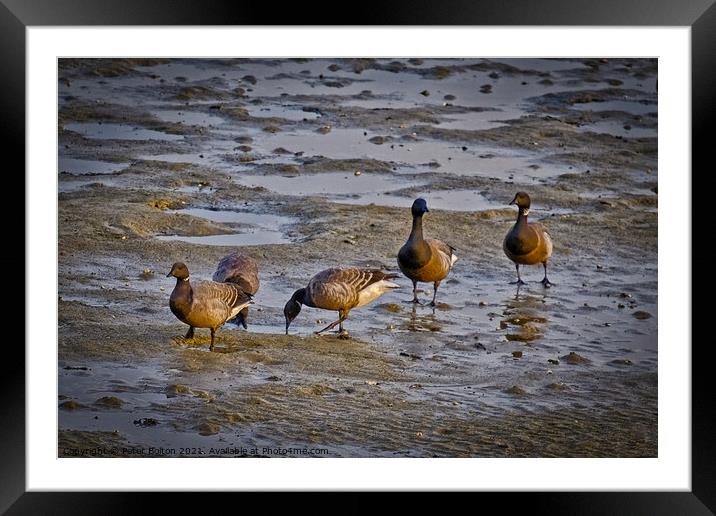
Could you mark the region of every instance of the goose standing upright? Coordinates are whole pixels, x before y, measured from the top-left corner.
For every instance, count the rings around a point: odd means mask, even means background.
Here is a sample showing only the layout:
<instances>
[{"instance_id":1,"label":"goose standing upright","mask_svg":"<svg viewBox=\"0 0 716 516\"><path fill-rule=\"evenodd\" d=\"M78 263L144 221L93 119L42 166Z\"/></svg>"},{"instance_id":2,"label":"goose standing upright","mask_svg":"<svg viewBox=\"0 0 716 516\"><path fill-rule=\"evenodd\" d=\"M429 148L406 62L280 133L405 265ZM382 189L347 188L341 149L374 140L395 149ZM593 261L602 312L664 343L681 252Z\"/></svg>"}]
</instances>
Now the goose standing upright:
<instances>
[{"instance_id":1,"label":"goose standing upright","mask_svg":"<svg viewBox=\"0 0 716 516\"><path fill-rule=\"evenodd\" d=\"M441 282L449 273L457 259L453 247L437 239L424 239L423 234L422 220L424 213L429 212L426 201L419 197L413 203L411 210L413 220L411 232L407 241L401 248L398 254L398 264L401 271L413 282L413 303L420 303L417 296L417 282L432 282L434 287L434 294L430 306L435 306L437 291Z\"/></svg>"},{"instance_id":2,"label":"goose standing upright","mask_svg":"<svg viewBox=\"0 0 716 516\"><path fill-rule=\"evenodd\" d=\"M214 350L215 331L229 319L236 316L243 309L253 302L250 295L243 292L239 286L233 283L219 283L211 281L204 281L196 282L193 286L189 281L189 270L183 262L175 262L166 277L174 276L177 280L169 301L170 309L177 318L190 326L184 339L190 339L194 337L194 328L209 328L211 332L210 352Z\"/></svg>"},{"instance_id":3,"label":"goose standing upright","mask_svg":"<svg viewBox=\"0 0 716 516\"><path fill-rule=\"evenodd\" d=\"M542 264L544 268L544 277L541 283L547 288L553 285L547 278L547 263L552 254L553 246L550 235L542 224L534 222L528 222L528 216L531 203L529 195L524 192L518 192L509 204L518 206L518 220L506 235L503 244L503 249L508 258L515 263L517 272L517 280L513 284L522 285L526 284L521 280L519 269L520 264L527 265Z\"/></svg>"},{"instance_id":4,"label":"goose standing upright","mask_svg":"<svg viewBox=\"0 0 716 516\"><path fill-rule=\"evenodd\" d=\"M217 269L212 278L213 281L221 283L227 282L237 284L244 293L254 296L258 291L260 284L258 274L258 265L255 260L247 256L235 252L224 257L218 264ZM235 318L231 319L226 322L233 322L247 329L247 322L249 309L248 306L243 308Z\"/></svg>"},{"instance_id":5,"label":"goose standing upright","mask_svg":"<svg viewBox=\"0 0 716 516\"><path fill-rule=\"evenodd\" d=\"M291 323L300 312L302 305L312 307L338 311L339 319L315 333L320 334L338 325L340 334L344 333L343 324L351 309L365 305L389 291L400 286L389 280L396 278L397 274L384 273L380 270L353 268L329 268L314 275L306 287L296 290L284 307L284 312L286 323L286 335Z\"/></svg>"}]
</instances>

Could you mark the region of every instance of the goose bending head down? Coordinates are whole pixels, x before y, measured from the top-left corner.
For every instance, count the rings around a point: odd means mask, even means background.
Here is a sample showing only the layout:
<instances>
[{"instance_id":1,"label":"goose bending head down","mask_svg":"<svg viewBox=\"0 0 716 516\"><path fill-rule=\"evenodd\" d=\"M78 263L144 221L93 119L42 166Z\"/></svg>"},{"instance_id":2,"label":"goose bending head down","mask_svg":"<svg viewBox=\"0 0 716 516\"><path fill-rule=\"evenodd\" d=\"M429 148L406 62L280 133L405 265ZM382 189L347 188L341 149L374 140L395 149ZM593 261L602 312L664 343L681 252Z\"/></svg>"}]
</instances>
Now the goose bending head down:
<instances>
[{"instance_id":1,"label":"goose bending head down","mask_svg":"<svg viewBox=\"0 0 716 516\"><path fill-rule=\"evenodd\" d=\"M401 248L397 258L400 269L413 283L413 303L420 303L417 296L417 282L428 282L433 283L434 293L431 306L435 306L438 287L447 276L457 260L453 247L439 240L430 238L426 239L423 235L423 215L429 211L426 201L421 198L417 198L411 207L412 221L411 232L407 241Z\"/></svg>"},{"instance_id":2,"label":"goose bending head down","mask_svg":"<svg viewBox=\"0 0 716 516\"><path fill-rule=\"evenodd\" d=\"M542 224L534 222L528 222L528 216L531 205L531 200L528 194L524 192L518 192L509 204L518 206L518 214L516 222L506 235L503 244L503 249L508 258L515 263L517 274L517 280L512 284L522 285L526 284L521 280L519 265L529 265L542 264L544 269L544 277L541 281L545 288L553 285L547 278L547 265L552 253L553 247L551 236Z\"/></svg>"},{"instance_id":3,"label":"goose bending head down","mask_svg":"<svg viewBox=\"0 0 716 516\"><path fill-rule=\"evenodd\" d=\"M169 303L172 313L181 321L190 326L184 339L194 338L194 328L209 328L211 332L211 338L210 351L214 350L215 331L228 320L240 313L242 309L253 303L251 295L242 291L240 287L233 283L222 283L210 281L199 281L192 285L189 280L189 269L183 262L175 262L166 277L176 277L176 284L171 294Z\"/></svg>"},{"instance_id":4,"label":"goose bending head down","mask_svg":"<svg viewBox=\"0 0 716 516\"><path fill-rule=\"evenodd\" d=\"M385 273L380 270L355 268L331 268L320 272L311 279L306 287L295 291L284 307L284 312L287 334L291 323L300 312L303 305L318 308L337 311L340 319L314 333L319 334L329 330L339 324L339 333L344 334L343 323L346 319L351 309L365 305L389 291L400 287L392 281L398 275Z\"/></svg>"}]
</instances>

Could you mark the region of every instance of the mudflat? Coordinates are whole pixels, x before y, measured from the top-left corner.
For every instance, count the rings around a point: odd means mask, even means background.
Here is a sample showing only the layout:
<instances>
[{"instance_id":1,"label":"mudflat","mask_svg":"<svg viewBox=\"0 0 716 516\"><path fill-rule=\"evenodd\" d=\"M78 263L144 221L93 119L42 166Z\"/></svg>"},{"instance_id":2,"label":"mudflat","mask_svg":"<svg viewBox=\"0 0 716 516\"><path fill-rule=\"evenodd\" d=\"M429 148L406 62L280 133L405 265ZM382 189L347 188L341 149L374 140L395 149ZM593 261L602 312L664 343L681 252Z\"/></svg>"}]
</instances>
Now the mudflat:
<instances>
[{"instance_id":1,"label":"mudflat","mask_svg":"<svg viewBox=\"0 0 716 516\"><path fill-rule=\"evenodd\" d=\"M232 60L62 59L59 63L59 308L58 312L59 456L130 456L143 449L174 450L161 455L277 456L272 450L320 449L319 457L653 457L657 455L657 267L658 203L656 59L362 59ZM345 323L350 339L312 333L337 317L334 313L305 307L284 336L283 304L319 270L338 265L375 267L399 273L395 255L410 233L410 204L419 195L428 201L424 233L456 247L458 262L439 290L437 308L411 305L412 285L405 276L396 280L402 287L353 312ZM194 279L209 279L223 256L238 250L259 262L261 287L250 310L248 332L230 324L218 329L215 353L208 352L209 330L197 329L195 340L183 341L186 328L169 311L168 301L175 279L164 277L176 260L187 263ZM515 220L516 210L507 204L519 190L531 196L530 219L545 224L555 245L548 272L553 288L542 288L542 267L521 267L526 286L516 289L514 266L502 252L502 239ZM424 283L420 298L430 301L433 286Z\"/></svg>"}]
</instances>

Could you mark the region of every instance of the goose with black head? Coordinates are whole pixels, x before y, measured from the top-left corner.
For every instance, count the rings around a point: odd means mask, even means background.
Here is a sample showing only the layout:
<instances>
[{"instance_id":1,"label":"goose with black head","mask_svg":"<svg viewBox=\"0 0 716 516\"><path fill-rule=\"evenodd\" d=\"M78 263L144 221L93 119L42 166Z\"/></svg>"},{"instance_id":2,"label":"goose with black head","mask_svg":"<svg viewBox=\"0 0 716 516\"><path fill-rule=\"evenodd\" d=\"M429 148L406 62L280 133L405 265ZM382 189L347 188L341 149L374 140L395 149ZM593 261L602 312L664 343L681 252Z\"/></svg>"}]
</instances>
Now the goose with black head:
<instances>
[{"instance_id":1,"label":"goose with black head","mask_svg":"<svg viewBox=\"0 0 716 516\"><path fill-rule=\"evenodd\" d=\"M431 306L435 306L438 287L447 276L457 260L453 247L437 239L423 238L423 215L429 211L426 201L421 198L417 198L411 207L412 221L412 228L408 240L400 249L397 258L400 269L413 283L413 303L420 303L417 294L417 282L428 282L433 283L434 293Z\"/></svg>"}]
</instances>

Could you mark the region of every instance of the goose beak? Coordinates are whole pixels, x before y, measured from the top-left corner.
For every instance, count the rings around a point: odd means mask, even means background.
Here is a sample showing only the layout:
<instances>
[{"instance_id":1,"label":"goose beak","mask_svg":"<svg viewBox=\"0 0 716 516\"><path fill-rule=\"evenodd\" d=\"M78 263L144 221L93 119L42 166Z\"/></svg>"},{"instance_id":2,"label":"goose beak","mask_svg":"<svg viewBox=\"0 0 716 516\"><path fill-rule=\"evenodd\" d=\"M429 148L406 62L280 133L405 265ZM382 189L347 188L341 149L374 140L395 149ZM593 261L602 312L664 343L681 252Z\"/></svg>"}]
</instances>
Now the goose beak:
<instances>
[{"instance_id":1,"label":"goose beak","mask_svg":"<svg viewBox=\"0 0 716 516\"><path fill-rule=\"evenodd\" d=\"M507 204L509 205L515 205L516 203L516 201L517 197L514 197L516 198L512 198L514 199Z\"/></svg>"},{"instance_id":2,"label":"goose beak","mask_svg":"<svg viewBox=\"0 0 716 516\"><path fill-rule=\"evenodd\" d=\"M172 272L170 271L166 276L166 277L170 277L172 276Z\"/></svg>"}]
</instances>

